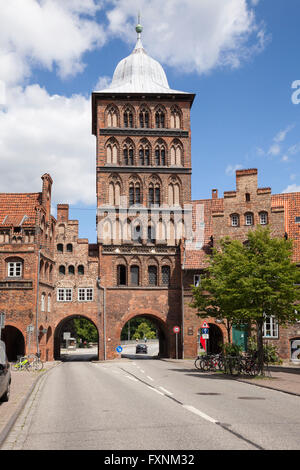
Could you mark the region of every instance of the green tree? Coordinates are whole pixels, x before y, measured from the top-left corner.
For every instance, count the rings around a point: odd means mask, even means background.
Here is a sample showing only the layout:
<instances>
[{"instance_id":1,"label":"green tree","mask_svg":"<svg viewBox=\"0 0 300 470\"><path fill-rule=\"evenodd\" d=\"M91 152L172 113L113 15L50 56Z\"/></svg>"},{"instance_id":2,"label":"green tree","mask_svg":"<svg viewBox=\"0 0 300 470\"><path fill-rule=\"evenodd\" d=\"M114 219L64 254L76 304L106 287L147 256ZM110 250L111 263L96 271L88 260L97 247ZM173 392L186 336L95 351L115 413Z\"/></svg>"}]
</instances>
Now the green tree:
<instances>
[{"instance_id":1,"label":"green tree","mask_svg":"<svg viewBox=\"0 0 300 470\"><path fill-rule=\"evenodd\" d=\"M141 323L146 323L150 329L150 330L154 332L156 338L156 329L151 320L145 317L135 317L126 323L126 324L122 330L121 335L121 340L128 340L128 336L130 340L131 339L137 339L134 336L138 328ZM128 328L129 330L129 335L128 332Z\"/></svg>"},{"instance_id":2,"label":"green tree","mask_svg":"<svg viewBox=\"0 0 300 470\"><path fill-rule=\"evenodd\" d=\"M98 333L96 328L92 322L83 317L78 317L80 318L74 318L73 322L75 327L76 334L77 340L79 337L82 341L93 342L97 342L98 340Z\"/></svg>"},{"instance_id":3,"label":"green tree","mask_svg":"<svg viewBox=\"0 0 300 470\"><path fill-rule=\"evenodd\" d=\"M231 325L235 323L239 324L248 322L256 326L259 369L263 375L263 326L266 317L273 316L277 321L279 325L287 325L300 319L300 315L295 308L300 298L299 284L300 280L299 268L292 262L292 241L279 238L271 238L270 230L259 227L254 231L249 231L247 242L243 244L239 241L228 238L222 240L210 259L209 276L203 279L199 288L193 288L194 301L192 305L200 310L199 315L203 317L209 314L217 318L225 318Z\"/></svg>"},{"instance_id":4,"label":"green tree","mask_svg":"<svg viewBox=\"0 0 300 470\"><path fill-rule=\"evenodd\" d=\"M147 322L143 322L139 324L134 334L133 335L133 339L144 339L142 338L152 339L156 337L156 333Z\"/></svg>"}]
</instances>

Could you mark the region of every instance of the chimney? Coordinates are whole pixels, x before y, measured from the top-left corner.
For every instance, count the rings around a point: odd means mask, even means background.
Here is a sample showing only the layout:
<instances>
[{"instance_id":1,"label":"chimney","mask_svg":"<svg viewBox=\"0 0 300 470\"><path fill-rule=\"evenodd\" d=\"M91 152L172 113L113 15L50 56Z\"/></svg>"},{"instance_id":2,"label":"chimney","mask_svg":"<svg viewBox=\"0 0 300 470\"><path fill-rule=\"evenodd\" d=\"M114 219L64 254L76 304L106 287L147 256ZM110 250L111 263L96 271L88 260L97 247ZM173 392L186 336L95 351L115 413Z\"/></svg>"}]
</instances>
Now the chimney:
<instances>
[{"instance_id":1,"label":"chimney","mask_svg":"<svg viewBox=\"0 0 300 470\"><path fill-rule=\"evenodd\" d=\"M218 190L216 189L212 189L212 199L218 199Z\"/></svg>"},{"instance_id":2,"label":"chimney","mask_svg":"<svg viewBox=\"0 0 300 470\"><path fill-rule=\"evenodd\" d=\"M69 205L67 204L57 204L57 222L68 222L69 216Z\"/></svg>"}]
</instances>

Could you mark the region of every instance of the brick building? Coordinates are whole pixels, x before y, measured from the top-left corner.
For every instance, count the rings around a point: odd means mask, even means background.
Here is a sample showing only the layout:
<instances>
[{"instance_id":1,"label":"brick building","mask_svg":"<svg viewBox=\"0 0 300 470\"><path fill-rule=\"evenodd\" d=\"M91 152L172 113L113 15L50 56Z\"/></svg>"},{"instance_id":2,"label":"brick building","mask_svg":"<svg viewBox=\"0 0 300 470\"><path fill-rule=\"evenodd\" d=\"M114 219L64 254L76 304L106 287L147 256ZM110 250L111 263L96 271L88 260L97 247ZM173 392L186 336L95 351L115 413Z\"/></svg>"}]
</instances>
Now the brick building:
<instances>
[{"instance_id":1,"label":"brick building","mask_svg":"<svg viewBox=\"0 0 300 470\"><path fill-rule=\"evenodd\" d=\"M274 236L287 236L294 239L294 261L300 264L300 193L272 195L271 188L258 188L257 169L240 170L236 172L236 190L224 192L223 198L219 198L217 189L213 189L211 199L191 201L191 142L190 111L195 95L171 89L161 65L145 53L140 38L141 28L137 25L138 41L132 53L118 64L109 88L92 93L92 132L96 138L97 244L90 244L87 239L78 239L78 221L69 219L69 204L58 204L56 221L50 214L52 180L49 174L42 175L43 185L41 193L27 194L0 194L0 310L6 314L6 325L2 333L11 359L37 346L45 360L59 359L63 333L69 321L76 317L85 317L97 327L99 341L98 354L101 360L115 357L122 329L130 319L140 315L151 319L158 330L160 356L175 357L175 342L174 325L181 328L179 349L180 357L195 357L199 348L199 330L201 322L191 307L191 285L196 284L207 265L206 257L217 240L226 235L245 241L247 232L259 224L270 226ZM282 357L290 359L292 342L300 340L300 323L280 330L271 318L266 324L265 336L278 345ZM225 327L209 317L211 350L217 350L219 341L227 341Z\"/></svg>"},{"instance_id":2,"label":"brick building","mask_svg":"<svg viewBox=\"0 0 300 470\"><path fill-rule=\"evenodd\" d=\"M203 321L195 316L195 310L189 306L192 300L191 285L196 284L200 275L207 269L208 265L206 255L210 253L214 243L226 236L242 241L246 241L248 231L255 229L258 225L269 226L273 237L287 237L293 239L293 261L300 266L299 248L300 244L300 193L295 193L272 195L271 188L259 188L257 179L258 175L257 169L236 170L236 189L224 192L223 198L219 198L217 189L212 189L212 198L208 200L193 201L193 230L203 244L201 248L195 249L195 244L188 246L185 252L183 269L184 299L184 328L185 334L184 345L185 357L195 357L199 349L199 328ZM293 324L286 328L279 327L274 319L270 318L266 321L264 329L264 339L276 346L281 357L285 359L291 358L292 351L296 350L300 344L300 323ZM227 341L227 334L224 324L216 322L212 317L206 319L210 327L210 346L212 351L218 351L218 343ZM246 345L247 331L233 328L233 338L237 343L239 338L244 337L244 341L239 342L242 346ZM203 226L203 235L199 236L201 227L201 222Z\"/></svg>"}]
</instances>

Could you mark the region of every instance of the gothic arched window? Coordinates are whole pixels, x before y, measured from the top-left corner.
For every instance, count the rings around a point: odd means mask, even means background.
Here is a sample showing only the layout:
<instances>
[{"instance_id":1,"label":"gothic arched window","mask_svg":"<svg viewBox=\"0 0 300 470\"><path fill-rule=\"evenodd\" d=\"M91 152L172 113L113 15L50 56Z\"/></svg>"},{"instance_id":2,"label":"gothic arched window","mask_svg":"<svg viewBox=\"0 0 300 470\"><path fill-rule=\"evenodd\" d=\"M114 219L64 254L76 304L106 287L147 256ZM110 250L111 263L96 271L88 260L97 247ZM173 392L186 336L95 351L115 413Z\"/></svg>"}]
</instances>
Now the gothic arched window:
<instances>
[{"instance_id":1,"label":"gothic arched window","mask_svg":"<svg viewBox=\"0 0 300 470\"><path fill-rule=\"evenodd\" d=\"M131 109L130 108L126 108L124 112L124 127L127 128L133 128L133 113Z\"/></svg>"},{"instance_id":2,"label":"gothic arched window","mask_svg":"<svg viewBox=\"0 0 300 470\"><path fill-rule=\"evenodd\" d=\"M151 127L149 125L150 120L149 116L149 112L146 108L142 108L140 111L139 116L139 123L141 128L147 128Z\"/></svg>"},{"instance_id":3,"label":"gothic arched window","mask_svg":"<svg viewBox=\"0 0 300 470\"><path fill-rule=\"evenodd\" d=\"M139 149L139 164L142 166L149 166L150 164L150 149L148 144L144 143L143 145L142 143Z\"/></svg>"},{"instance_id":4,"label":"gothic arched window","mask_svg":"<svg viewBox=\"0 0 300 470\"><path fill-rule=\"evenodd\" d=\"M124 164L127 165L133 165L134 163L134 153L133 146L132 144L127 142L127 143L124 144L123 148L123 152Z\"/></svg>"},{"instance_id":5,"label":"gothic arched window","mask_svg":"<svg viewBox=\"0 0 300 470\"><path fill-rule=\"evenodd\" d=\"M156 166L165 166L166 164L166 149L164 144L162 143L158 143L155 148L155 162Z\"/></svg>"},{"instance_id":6,"label":"gothic arched window","mask_svg":"<svg viewBox=\"0 0 300 470\"><path fill-rule=\"evenodd\" d=\"M163 109L160 108L156 111L155 116L155 124L156 128L165 128L165 113Z\"/></svg>"}]
</instances>

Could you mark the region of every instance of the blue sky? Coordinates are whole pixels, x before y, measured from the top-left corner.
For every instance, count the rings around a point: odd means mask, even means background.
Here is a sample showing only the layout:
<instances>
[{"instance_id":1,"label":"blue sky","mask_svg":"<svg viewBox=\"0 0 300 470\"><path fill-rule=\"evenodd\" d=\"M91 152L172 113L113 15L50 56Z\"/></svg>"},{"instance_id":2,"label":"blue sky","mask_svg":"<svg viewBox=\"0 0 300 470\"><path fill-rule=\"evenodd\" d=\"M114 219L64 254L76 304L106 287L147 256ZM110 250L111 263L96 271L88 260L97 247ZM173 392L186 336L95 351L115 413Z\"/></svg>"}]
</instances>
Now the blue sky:
<instances>
[{"instance_id":1,"label":"blue sky","mask_svg":"<svg viewBox=\"0 0 300 470\"><path fill-rule=\"evenodd\" d=\"M271 186L273 194L288 191L300 191L300 104L292 103L292 83L300 79L300 30L299 26L300 8L299 0L166 0L157 15L157 8L162 4L156 0L65 0L63 9L57 0L26 0L27 10L22 13L23 0L11 0L8 7L6 0L0 0L0 26L8 25L0 36L0 83L4 97L0 103L0 157L2 170L0 180L3 192L40 191L42 173L49 172L54 179L53 204L70 202L70 217L80 221L80 236L89 239L92 243L96 241L95 205L95 139L90 130L90 96L92 91L109 82L118 62L132 51L136 36L134 29L136 13L141 8L144 30L142 38L146 51L163 65L171 88L195 93L196 97L192 109L192 199L210 198L212 188L217 188L221 198L224 191L235 189L235 170L241 168L257 168L260 187ZM28 13L28 30L20 31L21 18ZM19 20L14 14L19 11Z\"/></svg>"}]
</instances>

